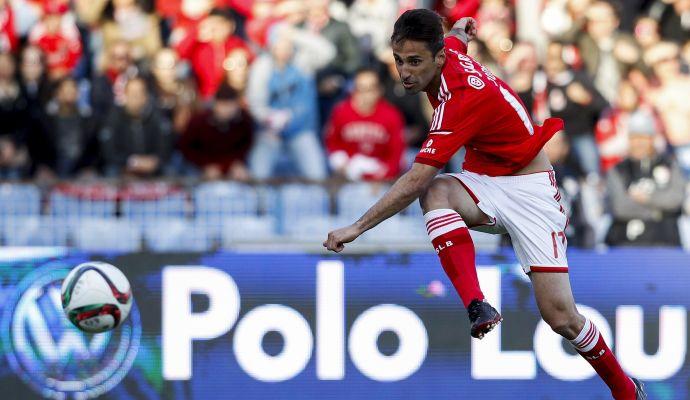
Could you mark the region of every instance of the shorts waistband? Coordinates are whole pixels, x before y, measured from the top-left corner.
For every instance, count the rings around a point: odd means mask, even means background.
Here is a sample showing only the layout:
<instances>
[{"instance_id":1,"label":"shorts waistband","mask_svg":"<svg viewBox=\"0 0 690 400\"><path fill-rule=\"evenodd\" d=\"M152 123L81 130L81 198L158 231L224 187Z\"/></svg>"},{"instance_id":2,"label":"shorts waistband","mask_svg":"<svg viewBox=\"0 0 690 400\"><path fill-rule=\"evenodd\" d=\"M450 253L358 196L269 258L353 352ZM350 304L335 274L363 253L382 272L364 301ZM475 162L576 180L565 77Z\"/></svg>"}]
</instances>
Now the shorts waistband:
<instances>
[{"instance_id":1,"label":"shorts waistband","mask_svg":"<svg viewBox=\"0 0 690 400\"><path fill-rule=\"evenodd\" d=\"M515 175L499 176L491 176L479 174L471 171L464 171L461 173L472 174L478 176L484 176L498 182L507 183L513 183L536 182L543 181L546 179L550 179L549 176L554 174L554 170L552 169L550 170L539 171L531 173Z\"/></svg>"}]
</instances>

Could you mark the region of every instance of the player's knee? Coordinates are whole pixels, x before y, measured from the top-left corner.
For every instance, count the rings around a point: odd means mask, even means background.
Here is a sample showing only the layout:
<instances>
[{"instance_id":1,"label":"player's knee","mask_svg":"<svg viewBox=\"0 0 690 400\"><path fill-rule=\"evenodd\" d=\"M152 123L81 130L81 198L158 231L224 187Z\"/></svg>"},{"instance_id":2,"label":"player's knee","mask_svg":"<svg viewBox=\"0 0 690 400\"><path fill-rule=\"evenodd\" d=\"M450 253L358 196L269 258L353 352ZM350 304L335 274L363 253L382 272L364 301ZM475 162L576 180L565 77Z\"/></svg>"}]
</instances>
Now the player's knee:
<instances>
[{"instance_id":1,"label":"player's knee","mask_svg":"<svg viewBox=\"0 0 690 400\"><path fill-rule=\"evenodd\" d=\"M436 177L420 197L420 205L425 213L435 209L444 208L451 208L449 198L451 188L449 183L445 177Z\"/></svg>"},{"instance_id":2,"label":"player's knee","mask_svg":"<svg viewBox=\"0 0 690 400\"><path fill-rule=\"evenodd\" d=\"M577 312L566 310L562 310L559 312L555 312L550 315L544 317L545 322L550 326L553 331L562 336L568 338L573 338L577 336L584 322L584 317L580 316Z\"/></svg>"}]
</instances>

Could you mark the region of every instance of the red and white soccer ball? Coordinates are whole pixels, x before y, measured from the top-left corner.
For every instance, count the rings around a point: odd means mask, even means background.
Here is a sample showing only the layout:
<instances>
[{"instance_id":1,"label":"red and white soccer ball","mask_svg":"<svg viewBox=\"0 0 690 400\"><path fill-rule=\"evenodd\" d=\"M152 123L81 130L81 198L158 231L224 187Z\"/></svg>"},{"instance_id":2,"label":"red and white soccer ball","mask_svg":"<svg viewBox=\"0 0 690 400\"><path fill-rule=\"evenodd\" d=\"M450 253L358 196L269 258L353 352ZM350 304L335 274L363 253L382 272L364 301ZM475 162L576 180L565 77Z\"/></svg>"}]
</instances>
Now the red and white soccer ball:
<instances>
[{"instance_id":1,"label":"red and white soccer ball","mask_svg":"<svg viewBox=\"0 0 690 400\"><path fill-rule=\"evenodd\" d=\"M61 291L62 304L66 317L80 330L90 333L100 333L119 327L129 314L133 300L130 283L124 274L117 268L110 264L102 262L88 262L79 265L73 269L63 281Z\"/></svg>"}]
</instances>

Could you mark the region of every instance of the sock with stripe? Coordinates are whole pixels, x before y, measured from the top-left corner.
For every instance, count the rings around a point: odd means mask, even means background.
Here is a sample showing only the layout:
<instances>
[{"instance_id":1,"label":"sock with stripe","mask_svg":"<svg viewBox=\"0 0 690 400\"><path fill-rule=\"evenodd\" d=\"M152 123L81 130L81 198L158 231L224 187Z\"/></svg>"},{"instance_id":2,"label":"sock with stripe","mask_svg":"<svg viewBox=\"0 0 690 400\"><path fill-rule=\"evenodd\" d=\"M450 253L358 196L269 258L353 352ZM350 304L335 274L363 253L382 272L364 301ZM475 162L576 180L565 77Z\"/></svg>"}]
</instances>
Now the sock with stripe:
<instances>
[{"instance_id":1,"label":"sock with stripe","mask_svg":"<svg viewBox=\"0 0 690 400\"><path fill-rule=\"evenodd\" d=\"M424 215L427 231L444 269L463 302L466 308L474 299L483 300L484 296L479 285L475 264L475 249L467 227L460 215L452 209L437 209L429 212Z\"/></svg>"},{"instance_id":2,"label":"sock with stripe","mask_svg":"<svg viewBox=\"0 0 690 400\"><path fill-rule=\"evenodd\" d=\"M570 341L578 352L594 369L601 378L609 387L614 399L619 400L635 400L636 396L634 383L625 373L622 369L613 353L607 345L597 328L589 319L587 319L582 330L576 338Z\"/></svg>"}]
</instances>

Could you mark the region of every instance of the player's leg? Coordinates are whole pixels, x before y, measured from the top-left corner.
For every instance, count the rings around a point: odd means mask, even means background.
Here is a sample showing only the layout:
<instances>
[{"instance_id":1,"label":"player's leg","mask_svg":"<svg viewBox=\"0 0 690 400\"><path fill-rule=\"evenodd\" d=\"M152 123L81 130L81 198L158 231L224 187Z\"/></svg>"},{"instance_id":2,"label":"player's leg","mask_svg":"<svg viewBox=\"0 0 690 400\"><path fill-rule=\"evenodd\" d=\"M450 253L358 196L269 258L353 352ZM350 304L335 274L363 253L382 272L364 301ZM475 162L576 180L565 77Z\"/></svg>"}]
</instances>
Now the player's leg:
<instances>
[{"instance_id":1,"label":"player's leg","mask_svg":"<svg viewBox=\"0 0 690 400\"><path fill-rule=\"evenodd\" d=\"M605 383L609 386L615 400L634 400L638 399L635 385L622 369L613 353L607 345L594 324L578 312L572 294L568 273L530 272L530 277L532 281L538 306L543 319L555 332L569 340L581 356L588 361Z\"/></svg>"},{"instance_id":2,"label":"player's leg","mask_svg":"<svg viewBox=\"0 0 690 400\"><path fill-rule=\"evenodd\" d=\"M468 230L468 226L480 225L490 221L489 217L479 209L473 199L457 179L447 176L438 176L431 184L424 194L420 198L420 203L423 210L427 231L444 269L468 311L471 323L471 333L473 337L481 338L502 320L500 314L485 301L479 285L475 263L475 252L474 245Z\"/></svg>"}]
</instances>

